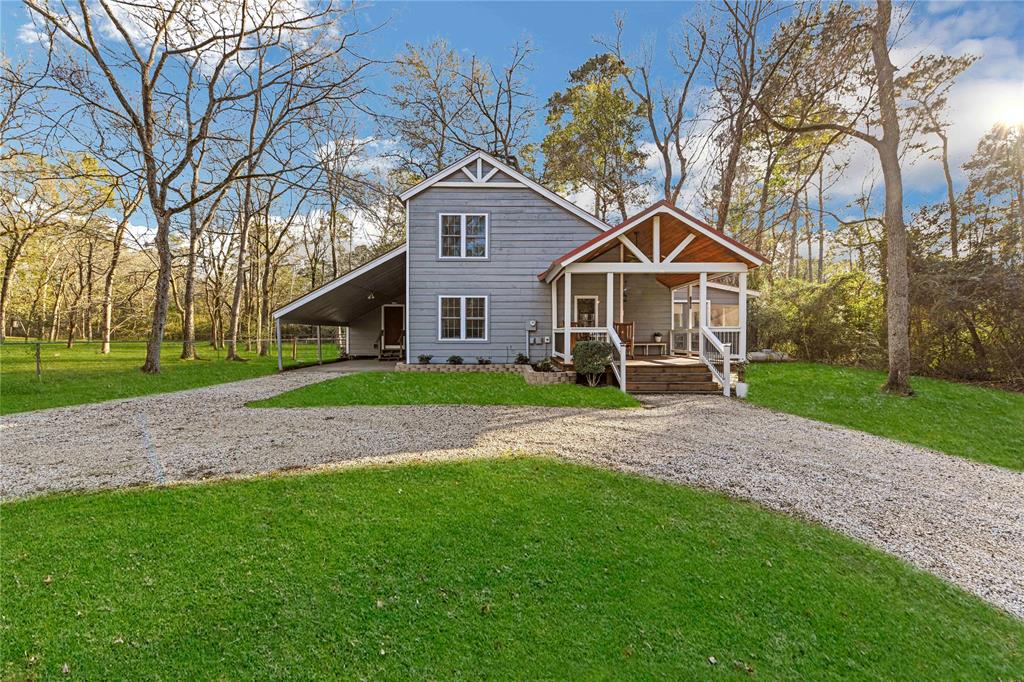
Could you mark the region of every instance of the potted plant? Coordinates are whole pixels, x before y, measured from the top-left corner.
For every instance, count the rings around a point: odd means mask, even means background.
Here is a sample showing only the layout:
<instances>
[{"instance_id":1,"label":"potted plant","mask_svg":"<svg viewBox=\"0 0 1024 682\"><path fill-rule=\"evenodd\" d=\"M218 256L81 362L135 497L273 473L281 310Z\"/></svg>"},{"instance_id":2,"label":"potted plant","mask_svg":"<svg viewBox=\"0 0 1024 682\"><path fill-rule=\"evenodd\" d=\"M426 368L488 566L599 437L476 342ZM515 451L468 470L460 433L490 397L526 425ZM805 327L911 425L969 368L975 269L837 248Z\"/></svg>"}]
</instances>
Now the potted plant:
<instances>
[{"instance_id":1,"label":"potted plant","mask_svg":"<svg viewBox=\"0 0 1024 682\"><path fill-rule=\"evenodd\" d=\"M430 364L433 356L426 354L418 354L418 360L420 364Z\"/></svg>"},{"instance_id":2,"label":"potted plant","mask_svg":"<svg viewBox=\"0 0 1024 682\"><path fill-rule=\"evenodd\" d=\"M462 357L458 355L450 355L446 362L450 365L462 365L464 361Z\"/></svg>"},{"instance_id":3,"label":"potted plant","mask_svg":"<svg viewBox=\"0 0 1024 682\"><path fill-rule=\"evenodd\" d=\"M661 332L654 332L653 335L653 339L654 343L662 343L662 341L663 337Z\"/></svg>"}]
</instances>

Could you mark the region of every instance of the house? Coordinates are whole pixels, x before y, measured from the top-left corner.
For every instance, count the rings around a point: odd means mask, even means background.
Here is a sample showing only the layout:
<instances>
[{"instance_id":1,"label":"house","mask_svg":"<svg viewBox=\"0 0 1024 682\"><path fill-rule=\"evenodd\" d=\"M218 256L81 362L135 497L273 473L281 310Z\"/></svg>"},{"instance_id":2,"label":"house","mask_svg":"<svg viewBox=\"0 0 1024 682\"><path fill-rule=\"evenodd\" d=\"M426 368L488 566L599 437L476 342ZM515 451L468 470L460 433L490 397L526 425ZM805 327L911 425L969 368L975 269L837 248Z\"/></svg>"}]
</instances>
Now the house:
<instances>
[{"instance_id":1,"label":"house","mask_svg":"<svg viewBox=\"0 0 1024 682\"><path fill-rule=\"evenodd\" d=\"M347 327L348 354L414 362L422 354L439 363L456 354L471 362L483 357L498 363L512 362L520 352L536 361L548 356L565 365L571 365L574 344L583 338L599 338L613 343L615 377L623 388L668 390L685 383L707 385L712 378L728 393L730 368L746 358L747 273L764 262L764 257L667 202L659 202L613 227L484 152L476 152L402 193L406 208L406 243L274 311L279 338L281 322Z\"/></svg>"}]
</instances>

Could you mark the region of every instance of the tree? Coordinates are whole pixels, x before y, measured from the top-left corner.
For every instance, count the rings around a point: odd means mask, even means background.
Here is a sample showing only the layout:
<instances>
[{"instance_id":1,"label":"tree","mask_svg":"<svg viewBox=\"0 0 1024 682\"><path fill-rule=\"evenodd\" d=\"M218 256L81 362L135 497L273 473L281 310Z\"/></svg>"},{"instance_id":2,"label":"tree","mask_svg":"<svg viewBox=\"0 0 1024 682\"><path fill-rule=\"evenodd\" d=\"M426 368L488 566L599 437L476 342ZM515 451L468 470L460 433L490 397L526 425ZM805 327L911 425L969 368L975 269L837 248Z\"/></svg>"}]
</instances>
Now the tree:
<instances>
[{"instance_id":1,"label":"tree","mask_svg":"<svg viewBox=\"0 0 1024 682\"><path fill-rule=\"evenodd\" d=\"M938 158L942 164L946 185L949 216L949 229L950 249L953 257L957 258L959 254L959 210L950 166L948 124L943 115L948 102L948 93L956 78L979 59L974 55L958 56L925 54L919 57L911 67L908 74L895 80L897 89L910 103L906 110L912 117L911 124L922 132L935 135L939 140ZM918 144L927 153L935 150L926 145Z\"/></svg>"},{"instance_id":2,"label":"tree","mask_svg":"<svg viewBox=\"0 0 1024 682\"><path fill-rule=\"evenodd\" d=\"M665 86L655 81L654 74L654 51L652 45L644 44L636 56L627 58L622 40L625 23L621 15L616 20L616 36L613 42L599 41L623 66L624 78L641 114L645 119L662 167L662 187L664 199L675 205L687 178L689 153L691 113L688 109L691 86L699 72L704 58L708 39L707 28L698 22L689 22L687 33L669 52L675 67L682 77L682 83Z\"/></svg>"},{"instance_id":3,"label":"tree","mask_svg":"<svg viewBox=\"0 0 1024 682\"><path fill-rule=\"evenodd\" d=\"M91 107L106 125L131 130L130 161L144 178L149 210L156 224L154 241L160 263L143 372L159 373L161 347L167 318L172 272L171 234L173 217L218 194L253 168L253 161L273 139L322 102L354 97L359 93L359 76L369 62L351 56L348 44L357 33L338 31L343 13L330 4L315 3L299 14L288 0L267 0L262 3L226 0L215 5L197 0L181 0L170 5L143 5L127 0L109 0L98 5L82 2L74 11L39 0L26 0L26 5L47 30L62 36L80 62L76 68L63 69L51 86ZM205 177L202 190L192 196L187 190L189 165L202 143L214 138L230 156L223 167ZM253 145L243 143L236 132L248 109L260 112ZM190 112L185 111L186 92L194 94Z\"/></svg>"},{"instance_id":4,"label":"tree","mask_svg":"<svg viewBox=\"0 0 1024 682\"><path fill-rule=\"evenodd\" d=\"M881 165L885 188L886 277L886 310L889 370L884 390L899 395L910 395L909 304L909 282L906 229L903 211L900 114L897 104L893 65L889 53L892 6L890 0L878 0L874 11L854 9L844 4L802 11L777 37L772 47L776 64L754 102L761 114L779 129L797 133L832 131L863 141L874 149ZM782 108L782 102L806 96L823 103L814 114L797 121L780 120L774 112ZM881 129L880 136L872 124Z\"/></svg>"},{"instance_id":5,"label":"tree","mask_svg":"<svg viewBox=\"0 0 1024 682\"><path fill-rule=\"evenodd\" d=\"M623 75L622 63L606 52L591 58L569 75L570 86L565 91L552 94L547 103L547 123L550 129L541 146L545 157L544 180L554 187L568 186L573 192L588 188L594 195L594 214L604 221L612 204L616 207L621 218L625 219L629 206L642 202L645 197L645 155L638 145L642 124L636 107L623 87L617 84Z\"/></svg>"}]
</instances>

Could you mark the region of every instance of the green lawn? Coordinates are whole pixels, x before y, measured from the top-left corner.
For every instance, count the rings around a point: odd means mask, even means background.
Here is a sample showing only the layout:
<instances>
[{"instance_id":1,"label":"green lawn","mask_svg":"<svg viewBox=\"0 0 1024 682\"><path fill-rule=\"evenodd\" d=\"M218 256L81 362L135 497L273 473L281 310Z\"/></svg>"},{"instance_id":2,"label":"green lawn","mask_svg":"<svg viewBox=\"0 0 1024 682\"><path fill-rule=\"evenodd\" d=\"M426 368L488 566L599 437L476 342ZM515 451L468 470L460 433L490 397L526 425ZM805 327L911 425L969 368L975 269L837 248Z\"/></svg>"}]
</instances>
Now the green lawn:
<instances>
[{"instance_id":1,"label":"green lawn","mask_svg":"<svg viewBox=\"0 0 1024 682\"><path fill-rule=\"evenodd\" d=\"M437 374L406 372L366 372L341 377L299 388L268 399L250 403L254 407L303 407L357 405L462 404L481 405L524 405L610 408L639 406L639 401L614 387L592 388L574 384L530 385L518 374L486 373L463 373Z\"/></svg>"},{"instance_id":2,"label":"green lawn","mask_svg":"<svg viewBox=\"0 0 1024 682\"><path fill-rule=\"evenodd\" d=\"M1024 471L1024 395L933 379L914 377L911 382L916 396L909 398L894 397L879 392L886 376L881 372L808 363L755 363L748 366L749 400L759 405L920 445L950 454Z\"/></svg>"},{"instance_id":3,"label":"green lawn","mask_svg":"<svg viewBox=\"0 0 1024 682\"><path fill-rule=\"evenodd\" d=\"M508 459L284 476L214 484L39 498L0 506L3 528L0 678L59 678L66 663L72 679L464 678L695 678L714 674L737 679L1012 679L1024 670L1024 623L904 563L818 526L703 491L542 459Z\"/></svg>"},{"instance_id":4,"label":"green lawn","mask_svg":"<svg viewBox=\"0 0 1024 682\"><path fill-rule=\"evenodd\" d=\"M41 379L35 376L34 345L10 341L0 345L0 414L4 414L194 388L270 374L276 371L276 355L259 357L254 353L244 353L248 362L228 362L223 360L224 350L217 351L204 344L199 345L201 360L183 361L179 359L181 342L166 342L163 348L160 375L145 375L139 371L145 357L145 343L115 343L109 355L101 355L99 343L79 343L69 351L63 344L43 344ZM316 360L315 346L303 345L298 348L298 362ZM337 357L334 345L324 345L324 358ZM290 347L286 349L287 364L297 364L290 361Z\"/></svg>"}]
</instances>

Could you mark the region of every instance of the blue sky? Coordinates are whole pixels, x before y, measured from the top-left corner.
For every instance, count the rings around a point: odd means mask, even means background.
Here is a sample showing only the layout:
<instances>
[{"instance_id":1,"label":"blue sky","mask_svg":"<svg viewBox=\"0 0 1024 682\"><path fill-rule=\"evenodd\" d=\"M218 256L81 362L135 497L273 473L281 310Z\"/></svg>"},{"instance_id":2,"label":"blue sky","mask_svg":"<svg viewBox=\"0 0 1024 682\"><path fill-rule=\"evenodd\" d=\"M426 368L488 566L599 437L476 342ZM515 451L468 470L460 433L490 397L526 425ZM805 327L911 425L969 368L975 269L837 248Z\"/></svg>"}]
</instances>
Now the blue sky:
<instances>
[{"instance_id":1,"label":"blue sky","mask_svg":"<svg viewBox=\"0 0 1024 682\"><path fill-rule=\"evenodd\" d=\"M401 51L407 42L424 43L441 36L457 49L500 64L507 58L508 47L518 39L529 38L536 49L530 83L541 106L551 92L564 86L568 72L600 49L593 37L613 35L615 12L626 13L626 44L636 47L644 38L655 41L659 72L672 78L666 52L672 34L679 31L685 17L710 9L697 3L629 2L379 2L362 9L359 17L363 28L384 24L364 44L365 53L385 61ZM934 2L915 4L904 37L894 55L898 67L925 51L981 54L982 58L959 82L950 100L951 148L957 165L968 158L981 135L997 120L1024 108L1024 2ZM857 195L865 179L876 172L872 151L862 144L850 143L850 166L829 197L834 210ZM905 168L908 212L921 202L941 199L943 192L941 169L937 163L923 160ZM17 34L28 18L20 2L0 0L0 34L5 52L21 53L30 47ZM373 85L378 89L387 89L387 78L382 72ZM544 133L542 117L532 131L538 142ZM958 171L958 185L964 181Z\"/></svg>"}]
</instances>

